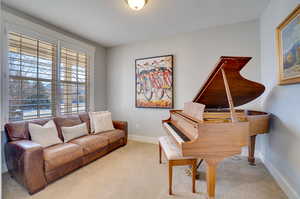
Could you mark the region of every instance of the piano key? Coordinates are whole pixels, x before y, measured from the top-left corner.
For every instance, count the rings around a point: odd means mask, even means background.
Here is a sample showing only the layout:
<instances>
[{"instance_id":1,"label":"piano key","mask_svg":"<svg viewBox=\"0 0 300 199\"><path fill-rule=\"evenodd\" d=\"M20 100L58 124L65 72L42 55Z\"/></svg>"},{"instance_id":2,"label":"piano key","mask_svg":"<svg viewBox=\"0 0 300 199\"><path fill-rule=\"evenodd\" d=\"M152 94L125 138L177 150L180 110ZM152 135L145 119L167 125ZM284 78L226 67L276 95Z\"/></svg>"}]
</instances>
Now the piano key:
<instances>
[{"instance_id":1,"label":"piano key","mask_svg":"<svg viewBox=\"0 0 300 199\"><path fill-rule=\"evenodd\" d=\"M174 125L170 122L164 124L168 125L168 129L172 129L172 133L174 133L174 137L175 136L179 138L181 139L178 139L183 141L181 142L187 142L191 140L184 134Z\"/></svg>"},{"instance_id":2,"label":"piano key","mask_svg":"<svg viewBox=\"0 0 300 199\"><path fill-rule=\"evenodd\" d=\"M182 138L178 136L178 135L168 123L164 123L165 128L167 129L170 134L171 132L171 134L175 139L178 143L183 143L184 142Z\"/></svg>"},{"instance_id":3,"label":"piano key","mask_svg":"<svg viewBox=\"0 0 300 199\"><path fill-rule=\"evenodd\" d=\"M184 142L192 141L185 135L185 134L181 132L182 131L178 129L175 125L170 122L168 122L169 126L177 133L177 135L181 137Z\"/></svg>"}]
</instances>

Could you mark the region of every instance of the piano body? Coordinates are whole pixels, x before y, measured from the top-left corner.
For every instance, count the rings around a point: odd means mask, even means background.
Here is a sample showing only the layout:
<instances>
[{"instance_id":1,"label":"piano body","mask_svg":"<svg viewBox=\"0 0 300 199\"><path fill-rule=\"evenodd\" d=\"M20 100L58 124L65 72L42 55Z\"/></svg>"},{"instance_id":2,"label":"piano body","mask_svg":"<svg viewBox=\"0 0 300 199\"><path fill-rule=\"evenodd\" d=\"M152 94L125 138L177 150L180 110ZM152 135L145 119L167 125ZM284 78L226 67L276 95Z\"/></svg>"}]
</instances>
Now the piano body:
<instances>
[{"instance_id":1,"label":"piano body","mask_svg":"<svg viewBox=\"0 0 300 199\"><path fill-rule=\"evenodd\" d=\"M249 147L249 155L248 160L250 164L254 164L254 158L255 138L257 134L267 133L269 124L269 114L264 112L245 110L235 110L234 106L239 106L248 103L261 95L264 91L264 86L258 83L245 79L240 75L240 71L249 61L252 57L221 57L216 66L198 93L193 100L193 103L199 103L205 105L203 114L203 118L196 118L188 114L182 110L170 110L170 117L162 122L165 130L173 139L177 145L183 156L191 156L203 159L207 164L207 171L206 175L207 181L207 191L210 198L214 198L215 192L216 168L218 163L225 158L231 156L241 153L241 149L244 145Z\"/></svg>"}]
</instances>

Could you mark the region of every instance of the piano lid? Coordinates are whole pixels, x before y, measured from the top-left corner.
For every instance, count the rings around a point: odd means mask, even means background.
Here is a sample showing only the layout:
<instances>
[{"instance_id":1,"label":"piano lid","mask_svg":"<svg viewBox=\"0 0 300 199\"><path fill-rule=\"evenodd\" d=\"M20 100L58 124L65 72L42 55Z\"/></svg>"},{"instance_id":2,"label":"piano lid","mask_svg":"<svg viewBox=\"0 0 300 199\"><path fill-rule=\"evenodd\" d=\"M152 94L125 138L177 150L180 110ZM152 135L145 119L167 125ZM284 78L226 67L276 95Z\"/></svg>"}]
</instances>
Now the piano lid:
<instances>
[{"instance_id":1,"label":"piano lid","mask_svg":"<svg viewBox=\"0 0 300 199\"><path fill-rule=\"evenodd\" d=\"M250 61L251 57L230 57L222 56L214 69L211 73L206 81L198 93L192 101L206 105L206 108L211 108L215 109L222 108L228 108L229 104L227 98L224 82L223 80L221 68L223 68L225 72L229 86L233 101L234 106L239 106L247 103L257 98L264 92L265 88L263 85L243 78L240 74L240 70Z\"/></svg>"}]
</instances>

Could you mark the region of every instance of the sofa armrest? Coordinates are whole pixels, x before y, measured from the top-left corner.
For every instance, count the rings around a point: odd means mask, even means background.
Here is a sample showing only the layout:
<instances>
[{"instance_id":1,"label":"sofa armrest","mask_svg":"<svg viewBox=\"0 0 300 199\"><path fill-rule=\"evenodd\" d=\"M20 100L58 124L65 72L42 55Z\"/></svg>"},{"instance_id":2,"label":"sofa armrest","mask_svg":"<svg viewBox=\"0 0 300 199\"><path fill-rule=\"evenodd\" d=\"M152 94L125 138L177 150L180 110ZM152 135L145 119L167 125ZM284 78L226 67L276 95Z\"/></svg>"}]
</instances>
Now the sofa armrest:
<instances>
[{"instance_id":1,"label":"sofa armrest","mask_svg":"<svg viewBox=\"0 0 300 199\"><path fill-rule=\"evenodd\" d=\"M32 194L44 188L47 183L44 174L44 167L43 150L42 146L34 142L27 140L21 140L17 141L8 142L5 146L5 151L6 161L9 172L11 176L17 180L17 181L25 186L30 194Z\"/></svg>"},{"instance_id":2,"label":"sofa armrest","mask_svg":"<svg viewBox=\"0 0 300 199\"><path fill-rule=\"evenodd\" d=\"M121 121L113 120L113 124L114 128L118 129L123 130L125 131L125 135L124 144L125 145L127 144L128 134L128 122L126 121Z\"/></svg>"}]
</instances>

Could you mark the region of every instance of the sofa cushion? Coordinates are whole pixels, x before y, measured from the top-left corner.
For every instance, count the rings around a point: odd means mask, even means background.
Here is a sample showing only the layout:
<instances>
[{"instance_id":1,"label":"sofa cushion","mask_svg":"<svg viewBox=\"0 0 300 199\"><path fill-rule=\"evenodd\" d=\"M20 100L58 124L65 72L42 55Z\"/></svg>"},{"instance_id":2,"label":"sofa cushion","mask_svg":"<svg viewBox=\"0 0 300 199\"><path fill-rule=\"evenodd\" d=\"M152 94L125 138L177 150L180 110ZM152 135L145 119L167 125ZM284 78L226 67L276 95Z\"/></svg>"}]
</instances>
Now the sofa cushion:
<instances>
[{"instance_id":1,"label":"sofa cushion","mask_svg":"<svg viewBox=\"0 0 300 199\"><path fill-rule=\"evenodd\" d=\"M58 133L60 138L64 141L64 139L62 133L61 127L69 127L77 125L82 123L82 122L79 117L78 115L68 115L66 116L56 117L53 119L57 127Z\"/></svg>"},{"instance_id":2,"label":"sofa cushion","mask_svg":"<svg viewBox=\"0 0 300 199\"><path fill-rule=\"evenodd\" d=\"M122 130L117 129L109 131L101 132L94 135L96 136L103 137L101 136L107 137L107 138L110 144L111 143L116 142L118 140L125 137L125 132Z\"/></svg>"},{"instance_id":3,"label":"sofa cushion","mask_svg":"<svg viewBox=\"0 0 300 199\"><path fill-rule=\"evenodd\" d=\"M45 170L47 172L54 169L76 160L82 157L83 156L83 152L82 148L78 145L71 143L64 143L56 145L45 148L43 152L44 152Z\"/></svg>"},{"instance_id":4,"label":"sofa cushion","mask_svg":"<svg viewBox=\"0 0 300 199\"><path fill-rule=\"evenodd\" d=\"M77 138L69 142L82 146L83 150L84 155L94 152L108 145L108 141L107 137L103 136L88 135L86 136L82 136L84 137Z\"/></svg>"}]
</instances>

